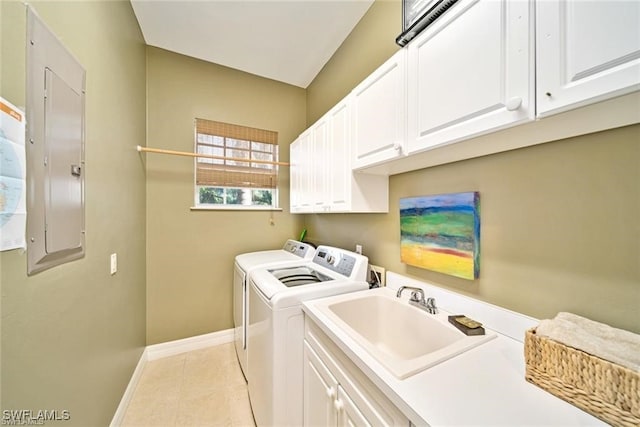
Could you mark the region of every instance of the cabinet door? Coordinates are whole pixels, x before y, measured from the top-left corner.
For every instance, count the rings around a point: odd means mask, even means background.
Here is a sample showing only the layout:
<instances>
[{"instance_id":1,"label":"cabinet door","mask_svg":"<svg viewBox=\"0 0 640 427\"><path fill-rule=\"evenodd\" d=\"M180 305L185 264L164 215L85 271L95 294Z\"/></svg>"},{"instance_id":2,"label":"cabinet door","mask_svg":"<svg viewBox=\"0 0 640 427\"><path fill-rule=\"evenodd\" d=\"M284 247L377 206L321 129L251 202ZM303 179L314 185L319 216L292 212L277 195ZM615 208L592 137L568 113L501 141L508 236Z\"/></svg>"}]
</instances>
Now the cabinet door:
<instances>
[{"instance_id":1,"label":"cabinet door","mask_svg":"<svg viewBox=\"0 0 640 427\"><path fill-rule=\"evenodd\" d=\"M369 426L372 424L365 417L349 396L341 386L338 386L338 391L337 398L335 401L335 405L337 412L337 425L340 427L354 427Z\"/></svg>"},{"instance_id":2,"label":"cabinet door","mask_svg":"<svg viewBox=\"0 0 640 427\"><path fill-rule=\"evenodd\" d=\"M302 144L300 139L298 139L290 144L290 161L289 159L290 167L290 210L292 213L296 213L300 211L301 183Z\"/></svg>"},{"instance_id":3,"label":"cabinet door","mask_svg":"<svg viewBox=\"0 0 640 427\"><path fill-rule=\"evenodd\" d=\"M640 2L627 0L587 1L571 0L546 0L537 3L537 93L538 113L541 117L627 93L640 89Z\"/></svg>"},{"instance_id":4,"label":"cabinet door","mask_svg":"<svg viewBox=\"0 0 640 427\"><path fill-rule=\"evenodd\" d=\"M521 0L495 0L489 1L461 0L408 45L408 154L422 151L440 145L465 139L533 119L533 75L532 46L533 30L532 2Z\"/></svg>"},{"instance_id":5,"label":"cabinet door","mask_svg":"<svg viewBox=\"0 0 640 427\"><path fill-rule=\"evenodd\" d=\"M347 212L350 208L352 175L351 162L349 110L347 100L340 103L328 113L329 127L328 150L329 156L326 163L331 166L328 175L329 204L331 212Z\"/></svg>"},{"instance_id":6,"label":"cabinet door","mask_svg":"<svg viewBox=\"0 0 640 427\"><path fill-rule=\"evenodd\" d=\"M300 184L299 207L298 212L304 212L308 213L313 211L313 193L314 181L312 155L313 153L313 133L309 130L303 133L300 137L300 168L299 172L300 176Z\"/></svg>"},{"instance_id":7,"label":"cabinet door","mask_svg":"<svg viewBox=\"0 0 640 427\"><path fill-rule=\"evenodd\" d=\"M325 117L313 126L312 131L313 136L312 143L312 153L309 165L313 179L312 193L313 203L313 212L327 212L329 205L328 182L328 170L330 167L330 160L328 150L328 125Z\"/></svg>"},{"instance_id":8,"label":"cabinet door","mask_svg":"<svg viewBox=\"0 0 640 427\"><path fill-rule=\"evenodd\" d=\"M406 52L403 48L395 54L354 89L352 93L352 134L355 149L353 167L357 169L376 164L401 156L406 135L406 98Z\"/></svg>"},{"instance_id":9,"label":"cabinet door","mask_svg":"<svg viewBox=\"0 0 640 427\"><path fill-rule=\"evenodd\" d=\"M338 382L337 381L318 357L312 348L305 341L304 348L303 413L304 426L335 426L337 421L337 413L335 407L335 399L337 395Z\"/></svg>"}]
</instances>

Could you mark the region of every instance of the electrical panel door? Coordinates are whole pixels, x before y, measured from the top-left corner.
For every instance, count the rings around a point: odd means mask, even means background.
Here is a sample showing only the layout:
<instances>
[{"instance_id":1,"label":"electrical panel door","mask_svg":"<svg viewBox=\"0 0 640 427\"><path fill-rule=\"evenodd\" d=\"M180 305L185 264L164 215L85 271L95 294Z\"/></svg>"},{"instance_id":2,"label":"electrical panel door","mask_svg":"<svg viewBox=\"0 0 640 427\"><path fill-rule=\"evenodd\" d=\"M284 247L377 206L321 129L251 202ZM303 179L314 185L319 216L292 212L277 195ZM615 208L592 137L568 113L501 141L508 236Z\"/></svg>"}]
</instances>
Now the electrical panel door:
<instances>
[{"instance_id":1,"label":"electrical panel door","mask_svg":"<svg viewBox=\"0 0 640 427\"><path fill-rule=\"evenodd\" d=\"M27 273L31 275L52 267L83 257L85 252L85 236L84 181L85 89L86 71L61 42L45 25L31 8L27 6L27 106L26 110L27 126L27 227Z\"/></svg>"}]
</instances>

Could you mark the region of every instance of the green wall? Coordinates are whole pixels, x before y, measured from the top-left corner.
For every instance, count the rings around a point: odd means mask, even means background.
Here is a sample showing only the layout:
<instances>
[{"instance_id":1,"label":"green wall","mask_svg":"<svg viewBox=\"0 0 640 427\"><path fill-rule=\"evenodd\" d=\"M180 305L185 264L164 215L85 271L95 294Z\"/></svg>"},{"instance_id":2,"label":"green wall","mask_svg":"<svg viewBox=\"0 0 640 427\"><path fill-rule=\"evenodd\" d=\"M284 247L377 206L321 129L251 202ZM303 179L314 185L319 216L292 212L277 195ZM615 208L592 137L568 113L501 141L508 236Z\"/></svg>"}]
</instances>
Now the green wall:
<instances>
[{"instance_id":1,"label":"green wall","mask_svg":"<svg viewBox=\"0 0 640 427\"><path fill-rule=\"evenodd\" d=\"M371 262L398 273L414 277L504 307L539 318L553 317L558 311L569 311L631 331L640 332L640 229L640 124L617 129L425 169L390 177L390 214L339 214L305 215L305 223L312 241L350 248L361 243ZM405 265L400 262L399 198L462 191L479 191L481 200L481 271L479 280L468 281ZM399 3L378 0L309 87L308 101L309 125L349 92L360 81L393 53L388 43L399 33ZM354 66L355 58L369 66L367 70ZM387 42L378 42L383 33Z\"/></svg>"},{"instance_id":2,"label":"green wall","mask_svg":"<svg viewBox=\"0 0 640 427\"><path fill-rule=\"evenodd\" d=\"M232 328L232 265L235 254L277 247L307 226L310 241L351 248L360 243L374 264L536 317L548 317L563 309L640 333L640 230L636 222L640 215L640 125L632 126L407 173L390 177L390 214L357 214L289 215L288 168L281 168L281 212L193 211L193 162L187 158L135 153L136 144L186 151L193 150L193 117L202 117L279 131L282 160L288 161L288 144L398 49L393 42L400 30L400 1L377 0L307 90L145 46L129 1L34 2L36 11L87 69L86 215L87 251L86 257L27 278L25 254L17 250L0 253L1 409L67 409L71 414L70 426L108 425L145 345ZM401 197L470 190L480 191L482 215L481 279L466 281L407 266L399 262L399 201ZM25 6L21 2L0 0L0 95L19 106L25 105ZM109 276L109 254L118 253L118 274Z\"/></svg>"},{"instance_id":3,"label":"green wall","mask_svg":"<svg viewBox=\"0 0 640 427\"><path fill-rule=\"evenodd\" d=\"M64 426L103 426L109 424L145 345L145 174L143 162L134 147L145 142L145 46L129 1L102 1L68 2L29 2L41 18L87 70L86 124L86 256L27 278L25 253L19 249L0 253L2 336L2 410L69 410L71 418ZM17 106L25 106L25 53L26 9L22 2L4 0L0 3L2 44L1 59L1 95ZM118 273L109 275L109 255L118 253Z\"/></svg>"},{"instance_id":4,"label":"green wall","mask_svg":"<svg viewBox=\"0 0 640 427\"><path fill-rule=\"evenodd\" d=\"M311 125L353 89L359 83L381 64L395 53L399 48L395 43L395 37L401 33L401 2L397 0L376 0L354 29L317 76L307 88L307 125Z\"/></svg>"},{"instance_id":5,"label":"green wall","mask_svg":"<svg viewBox=\"0 0 640 427\"><path fill-rule=\"evenodd\" d=\"M191 211L194 201L193 159L185 157L146 154L147 184L147 345L232 328L232 289L234 256L240 253L281 247L287 238L294 238L300 234L302 218L289 214L289 168L281 167L279 175L280 203L283 211ZM194 117L203 118L277 131L279 135L280 159L285 162L289 159L288 146L304 129L306 124L305 91L296 87L148 46L147 51L148 123L148 143L150 147L183 151L194 151Z\"/></svg>"}]
</instances>

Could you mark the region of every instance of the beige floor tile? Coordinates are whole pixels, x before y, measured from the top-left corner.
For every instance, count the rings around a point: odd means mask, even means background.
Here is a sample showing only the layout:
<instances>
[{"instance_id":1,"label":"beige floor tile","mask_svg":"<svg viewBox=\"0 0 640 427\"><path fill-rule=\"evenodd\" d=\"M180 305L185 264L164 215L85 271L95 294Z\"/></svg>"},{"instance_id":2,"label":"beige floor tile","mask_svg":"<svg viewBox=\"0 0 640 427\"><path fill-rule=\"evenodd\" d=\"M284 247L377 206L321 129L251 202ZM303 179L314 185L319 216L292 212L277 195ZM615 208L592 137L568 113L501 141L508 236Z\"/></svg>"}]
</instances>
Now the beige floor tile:
<instances>
[{"instance_id":1,"label":"beige floor tile","mask_svg":"<svg viewBox=\"0 0 640 427\"><path fill-rule=\"evenodd\" d=\"M239 366L232 343L191 352L147 363L125 415L122 427L171 426L230 426L255 427L248 396L247 386Z\"/></svg>"},{"instance_id":2,"label":"beige floor tile","mask_svg":"<svg viewBox=\"0 0 640 427\"><path fill-rule=\"evenodd\" d=\"M202 394L196 397L181 399L179 407L176 422L176 426L192 427L199 426L231 426L231 417L227 397L226 390L220 389L206 394Z\"/></svg>"},{"instance_id":3,"label":"beige floor tile","mask_svg":"<svg viewBox=\"0 0 640 427\"><path fill-rule=\"evenodd\" d=\"M246 386L236 386L230 390L229 401L232 425L235 426L244 426L251 427L255 426L255 422L253 416L249 400L248 391Z\"/></svg>"},{"instance_id":4,"label":"beige floor tile","mask_svg":"<svg viewBox=\"0 0 640 427\"><path fill-rule=\"evenodd\" d=\"M179 398L174 400L166 401L161 404L136 403L132 402L129 406L126 413L121 427L156 427L175 426L175 422L179 407Z\"/></svg>"},{"instance_id":5,"label":"beige floor tile","mask_svg":"<svg viewBox=\"0 0 640 427\"><path fill-rule=\"evenodd\" d=\"M153 381L157 379L165 379L169 377L179 377L183 375L187 354L180 354L182 355L173 356L148 362L143 370L142 381Z\"/></svg>"}]
</instances>

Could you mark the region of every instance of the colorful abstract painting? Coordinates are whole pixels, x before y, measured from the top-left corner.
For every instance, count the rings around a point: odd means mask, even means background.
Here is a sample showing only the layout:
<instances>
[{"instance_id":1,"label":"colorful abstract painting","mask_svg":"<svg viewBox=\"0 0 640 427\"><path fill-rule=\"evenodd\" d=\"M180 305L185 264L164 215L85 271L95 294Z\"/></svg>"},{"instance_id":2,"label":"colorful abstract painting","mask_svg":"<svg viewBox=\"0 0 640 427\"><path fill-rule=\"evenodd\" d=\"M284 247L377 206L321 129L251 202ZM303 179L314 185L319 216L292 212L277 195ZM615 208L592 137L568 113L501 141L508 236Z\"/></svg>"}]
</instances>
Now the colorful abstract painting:
<instances>
[{"instance_id":1,"label":"colorful abstract painting","mask_svg":"<svg viewBox=\"0 0 640 427\"><path fill-rule=\"evenodd\" d=\"M458 193L416 197L400 199L401 257L401 261L407 264L471 280L479 277L480 234L479 199L479 192Z\"/></svg>"}]
</instances>

